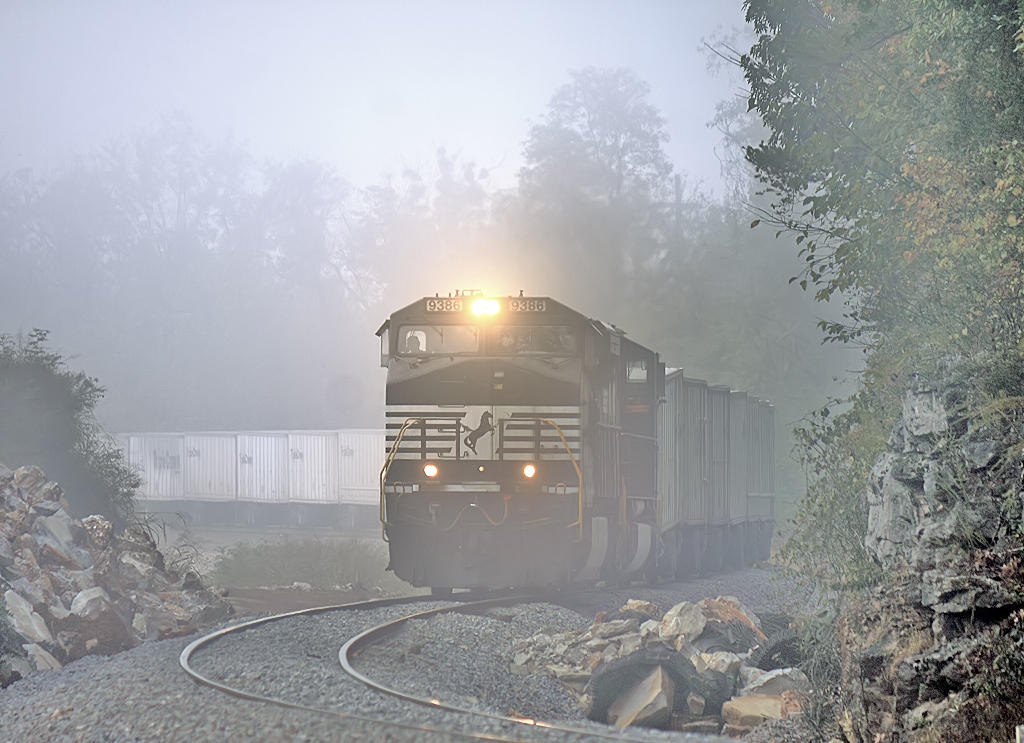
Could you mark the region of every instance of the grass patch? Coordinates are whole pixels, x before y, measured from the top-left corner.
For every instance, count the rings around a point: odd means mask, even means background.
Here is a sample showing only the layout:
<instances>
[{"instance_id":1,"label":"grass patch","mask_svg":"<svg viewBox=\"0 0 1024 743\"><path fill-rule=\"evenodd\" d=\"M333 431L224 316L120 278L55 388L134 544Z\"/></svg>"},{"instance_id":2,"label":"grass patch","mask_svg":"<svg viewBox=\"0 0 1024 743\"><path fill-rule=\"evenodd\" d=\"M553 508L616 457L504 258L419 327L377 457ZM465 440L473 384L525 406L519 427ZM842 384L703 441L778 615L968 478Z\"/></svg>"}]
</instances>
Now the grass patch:
<instances>
[{"instance_id":1,"label":"grass patch","mask_svg":"<svg viewBox=\"0 0 1024 743\"><path fill-rule=\"evenodd\" d=\"M290 586L295 583L304 583L317 590L381 589L389 593L405 593L410 590L408 585L385 570L388 558L386 545L377 541L357 538L283 537L276 540L237 544L219 550L210 576L217 585L245 588Z\"/></svg>"}]
</instances>

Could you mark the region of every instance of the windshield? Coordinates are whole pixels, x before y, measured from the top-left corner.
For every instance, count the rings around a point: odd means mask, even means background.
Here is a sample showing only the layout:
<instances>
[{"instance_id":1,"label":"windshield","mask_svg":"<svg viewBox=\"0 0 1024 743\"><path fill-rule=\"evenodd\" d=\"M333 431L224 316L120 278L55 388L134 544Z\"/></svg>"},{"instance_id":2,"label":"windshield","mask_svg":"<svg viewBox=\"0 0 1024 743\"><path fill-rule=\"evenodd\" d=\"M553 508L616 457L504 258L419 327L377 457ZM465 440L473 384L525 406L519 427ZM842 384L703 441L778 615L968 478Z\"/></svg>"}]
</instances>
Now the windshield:
<instances>
[{"instance_id":1,"label":"windshield","mask_svg":"<svg viewBox=\"0 0 1024 743\"><path fill-rule=\"evenodd\" d=\"M516 325L514 326L495 326L488 330L488 351L493 354L516 354L531 353L565 355L574 355L576 351L576 337L571 326L530 326Z\"/></svg>"},{"instance_id":2,"label":"windshield","mask_svg":"<svg viewBox=\"0 0 1024 743\"><path fill-rule=\"evenodd\" d=\"M432 355L447 355L463 353L475 353L479 351L479 328L475 326L457 325L404 325L399 329L397 354L409 356Z\"/></svg>"}]
</instances>

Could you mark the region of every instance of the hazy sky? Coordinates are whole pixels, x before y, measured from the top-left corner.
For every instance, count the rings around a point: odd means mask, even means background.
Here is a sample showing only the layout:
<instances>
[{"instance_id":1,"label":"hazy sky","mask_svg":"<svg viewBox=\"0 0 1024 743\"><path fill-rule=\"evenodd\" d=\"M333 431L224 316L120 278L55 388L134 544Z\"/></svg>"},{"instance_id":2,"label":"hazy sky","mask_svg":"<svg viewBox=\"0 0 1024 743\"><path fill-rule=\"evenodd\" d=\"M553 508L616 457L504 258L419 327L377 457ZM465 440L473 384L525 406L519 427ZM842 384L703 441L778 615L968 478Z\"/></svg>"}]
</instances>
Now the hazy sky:
<instances>
[{"instance_id":1,"label":"hazy sky","mask_svg":"<svg viewBox=\"0 0 1024 743\"><path fill-rule=\"evenodd\" d=\"M652 101L666 116L672 140L667 147L675 165L695 181L714 189L718 182L717 132L706 127L717 101L737 91L738 85L708 73L699 43L718 29L742 26L741 0L719 4L709 0L527 1L313 2L106 0L51 2L45 0L0 0L0 171L24 167L51 168L71 156L157 122L165 113L182 112L209 137L232 136L256 155L279 159L311 157L329 162L354 185L365 185L404 166L429 166L439 145L491 169L498 185L508 185L520 163L521 144L532 121L538 121L554 89L567 80L569 70L590 66L628 66L652 85Z\"/></svg>"}]
</instances>

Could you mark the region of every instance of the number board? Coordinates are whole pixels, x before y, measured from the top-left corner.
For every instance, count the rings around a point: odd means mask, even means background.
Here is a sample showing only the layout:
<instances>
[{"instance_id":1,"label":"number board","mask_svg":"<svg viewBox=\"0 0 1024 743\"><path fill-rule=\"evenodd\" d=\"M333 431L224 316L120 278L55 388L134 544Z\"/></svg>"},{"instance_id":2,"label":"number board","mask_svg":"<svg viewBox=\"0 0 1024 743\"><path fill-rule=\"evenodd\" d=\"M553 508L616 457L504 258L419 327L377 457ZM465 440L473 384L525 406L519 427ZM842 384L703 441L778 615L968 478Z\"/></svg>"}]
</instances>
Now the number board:
<instances>
[{"instance_id":1,"label":"number board","mask_svg":"<svg viewBox=\"0 0 1024 743\"><path fill-rule=\"evenodd\" d=\"M546 301L543 299L528 299L514 298L509 300L508 305L509 312L546 312Z\"/></svg>"},{"instance_id":2,"label":"number board","mask_svg":"<svg viewBox=\"0 0 1024 743\"><path fill-rule=\"evenodd\" d=\"M426 301L426 312L461 312L464 308L462 299L442 298L428 298Z\"/></svg>"}]
</instances>

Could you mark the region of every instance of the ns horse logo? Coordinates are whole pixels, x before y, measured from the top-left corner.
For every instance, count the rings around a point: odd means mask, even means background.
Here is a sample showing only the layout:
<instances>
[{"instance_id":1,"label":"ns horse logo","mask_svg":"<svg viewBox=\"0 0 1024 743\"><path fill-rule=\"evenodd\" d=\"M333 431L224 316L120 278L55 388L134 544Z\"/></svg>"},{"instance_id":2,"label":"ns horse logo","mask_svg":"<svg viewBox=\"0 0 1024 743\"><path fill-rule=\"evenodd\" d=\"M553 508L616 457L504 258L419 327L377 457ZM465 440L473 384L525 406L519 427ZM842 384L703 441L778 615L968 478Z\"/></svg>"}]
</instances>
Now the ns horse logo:
<instances>
[{"instance_id":1,"label":"ns horse logo","mask_svg":"<svg viewBox=\"0 0 1024 743\"><path fill-rule=\"evenodd\" d=\"M463 440L464 445L476 455L477 453L476 445L482 437L493 432L495 427L492 424L492 414L488 411L484 411L481 415L479 424L473 429L463 426L463 430L468 431L468 433Z\"/></svg>"}]
</instances>

